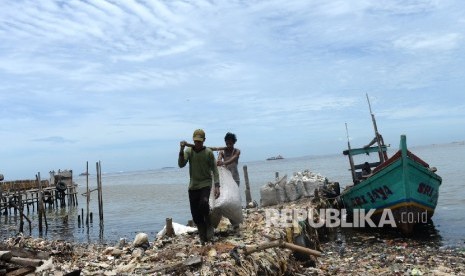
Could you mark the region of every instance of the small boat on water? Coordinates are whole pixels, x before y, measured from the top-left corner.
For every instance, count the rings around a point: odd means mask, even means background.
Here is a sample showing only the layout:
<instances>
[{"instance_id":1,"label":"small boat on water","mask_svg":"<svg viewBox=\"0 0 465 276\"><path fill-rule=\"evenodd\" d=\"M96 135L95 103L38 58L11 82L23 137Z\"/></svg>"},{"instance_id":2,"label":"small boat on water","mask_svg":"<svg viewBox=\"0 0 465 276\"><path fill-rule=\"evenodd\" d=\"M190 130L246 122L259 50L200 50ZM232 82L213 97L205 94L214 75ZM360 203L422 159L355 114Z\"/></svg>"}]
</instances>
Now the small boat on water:
<instances>
[{"instance_id":1,"label":"small boat on water","mask_svg":"<svg viewBox=\"0 0 465 276\"><path fill-rule=\"evenodd\" d=\"M273 157L266 158L268 159L265 159L269 161L270 160L278 160L283 159L285 158L280 155L277 156Z\"/></svg>"},{"instance_id":2,"label":"small boat on water","mask_svg":"<svg viewBox=\"0 0 465 276\"><path fill-rule=\"evenodd\" d=\"M386 220L393 219L394 224L389 225L399 228L404 235L413 235L415 225L421 223L427 223L433 215L437 204L439 193L439 188L443 179L435 173L436 169L408 150L405 135L401 135L399 150L389 159L386 152L387 148L381 136L378 132L375 119L370 106L370 110L375 130L375 139L366 146L352 149L348 140L348 149L343 152L349 159L353 181L353 185L347 187L340 196L349 218L354 215L354 210L358 212L362 209L367 215L369 211L372 215L372 221L379 224L380 220ZM354 156L368 153L377 152L379 156L379 162L354 164ZM377 146L371 146L376 142Z\"/></svg>"}]
</instances>

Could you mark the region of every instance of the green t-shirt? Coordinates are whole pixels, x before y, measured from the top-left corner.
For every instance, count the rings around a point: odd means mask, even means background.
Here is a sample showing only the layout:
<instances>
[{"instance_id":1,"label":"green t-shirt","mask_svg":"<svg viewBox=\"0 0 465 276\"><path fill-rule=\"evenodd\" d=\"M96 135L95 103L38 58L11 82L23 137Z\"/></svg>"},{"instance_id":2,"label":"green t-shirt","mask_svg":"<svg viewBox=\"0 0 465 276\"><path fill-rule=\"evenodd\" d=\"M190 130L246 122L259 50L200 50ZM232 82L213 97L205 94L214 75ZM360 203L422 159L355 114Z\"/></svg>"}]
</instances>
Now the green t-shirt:
<instances>
[{"instance_id":1,"label":"green t-shirt","mask_svg":"<svg viewBox=\"0 0 465 276\"><path fill-rule=\"evenodd\" d=\"M213 153L211 149L204 147L201 151L195 152L192 148L188 147L184 152L184 162L179 161L178 164L181 168L185 166L189 161L189 171L190 177L189 190L195 190L203 188L212 186L212 172L213 176L214 183L219 183L219 176L215 158Z\"/></svg>"}]
</instances>

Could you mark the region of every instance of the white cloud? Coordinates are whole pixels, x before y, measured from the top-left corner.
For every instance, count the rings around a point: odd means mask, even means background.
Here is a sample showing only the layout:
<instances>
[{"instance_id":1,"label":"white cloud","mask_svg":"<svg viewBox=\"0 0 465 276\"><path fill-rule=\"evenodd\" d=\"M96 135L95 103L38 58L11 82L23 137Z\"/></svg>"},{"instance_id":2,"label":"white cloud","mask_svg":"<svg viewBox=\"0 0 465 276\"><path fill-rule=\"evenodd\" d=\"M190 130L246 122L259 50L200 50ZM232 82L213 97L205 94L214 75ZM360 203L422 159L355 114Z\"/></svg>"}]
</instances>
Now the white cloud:
<instances>
[{"instance_id":1,"label":"white cloud","mask_svg":"<svg viewBox=\"0 0 465 276\"><path fill-rule=\"evenodd\" d=\"M443 34L435 36L432 35L428 36L415 35L404 37L398 39L393 42L394 46L400 48L413 51L417 50L438 51L445 51L457 49L459 48L462 39L462 35L457 33L451 33L449 34Z\"/></svg>"},{"instance_id":2,"label":"white cloud","mask_svg":"<svg viewBox=\"0 0 465 276\"><path fill-rule=\"evenodd\" d=\"M4 155L10 162L5 166L6 173L19 175L26 170L22 161L33 151L36 157L44 154L44 170L56 168L50 152L63 149L72 156L98 156L100 160L126 152L127 157L113 165L127 171L126 166L145 166L141 156L156 156L157 144L177 146L179 140L189 138L193 129L202 127L208 130L210 143L221 143L225 132L234 130L249 151L265 155L262 139L267 136L266 146L276 144L276 133L280 133L282 153L286 155L286 145L297 154L296 148L312 146L315 153L331 153L335 147L329 143L345 136L344 122L350 123L354 133L363 136L367 116L365 92L374 98L377 114L383 122L383 127L397 136L396 126L417 124L423 118L430 118L432 129L445 121L459 134L464 98L461 90L465 83L464 59L459 50L463 48L464 25L459 10L464 9L462 1L356 1L266 1L82 1L27 0L0 2L0 134L0 142L8 147ZM167 156L160 156L154 167L166 166ZM130 154L148 145L147 150L133 159ZM261 160L264 156L250 156Z\"/></svg>"}]
</instances>

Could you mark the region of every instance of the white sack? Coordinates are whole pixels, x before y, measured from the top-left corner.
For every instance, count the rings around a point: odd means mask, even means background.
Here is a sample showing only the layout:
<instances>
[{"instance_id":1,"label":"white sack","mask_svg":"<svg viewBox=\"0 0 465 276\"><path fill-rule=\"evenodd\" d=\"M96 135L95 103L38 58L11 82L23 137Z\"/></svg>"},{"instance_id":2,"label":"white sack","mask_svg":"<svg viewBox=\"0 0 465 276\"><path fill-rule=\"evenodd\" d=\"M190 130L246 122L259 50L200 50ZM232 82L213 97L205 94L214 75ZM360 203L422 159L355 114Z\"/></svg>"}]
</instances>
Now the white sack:
<instances>
[{"instance_id":1,"label":"white sack","mask_svg":"<svg viewBox=\"0 0 465 276\"><path fill-rule=\"evenodd\" d=\"M308 195L314 195L314 192L315 190L318 186L319 182L312 180L305 180L307 181L303 181L306 191Z\"/></svg>"},{"instance_id":2,"label":"white sack","mask_svg":"<svg viewBox=\"0 0 465 276\"><path fill-rule=\"evenodd\" d=\"M275 188L275 184L271 182L269 182L261 187L260 190L260 203L261 207L271 206L274 205L278 204L278 202L277 193Z\"/></svg>"},{"instance_id":3,"label":"white sack","mask_svg":"<svg viewBox=\"0 0 465 276\"><path fill-rule=\"evenodd\" d=\"M175 222L172 222L172 224L174 231L175 235L179 235L187 233L192 233L197 231L197 228L193 227L186 226ZM166 233L166 225L165 225L162 230L157 233L156 237L159 238L163 237Z\"/></svg>"},{"instance_id":4,"label":"white sack","mask_svg":"<svg viewBox=\"0 0 465 276\"><path fill-rule=\"evenodd\" d=\"M285 185L285 189L287 197L289 200L290 201L294 201L300 198L300 195L298 194L296 185L294 181L290 181Z\"/></svg>"},{"instance_id":5,"label":"white sack","mask_svg":"<svg viewBox=\"0 0 465 276\"><path fill-rule=\"evenodd\" d=\"M275 187L276 190L278 203L284 203L289 201L285 188L287 181L287 175L284 175L280 180L276 182Z\"/></svg>"},{"instance_id":6,"label":"white sack","mask_svg":"<svg viewBox=\"0 0 465 276\"><path fill-rule=\"evenodd\" d=\"M301 179L298 179L296 182L296 186L298 194L302 197L309 197L309 194L308 194L303 182Z\"/></svg>"},{"instance_id":7,"label":"white sack","mask_svg":"<svg viewBox=\"0 0 465 276\"><path fill-rule=\"evenodd\" d=\"M239 188L237 184L234 180L230 171L223 167L218 167L219 176L220 184L220 195L216 200L214 194L214 188L212 187L209 204L211 209L212 209L210 218L212 225L216 228L221 220L221 216L228 218L233 225L237 225L243 221L243 217L242 210L241 200Z\"/></svg>"}]
</instances>

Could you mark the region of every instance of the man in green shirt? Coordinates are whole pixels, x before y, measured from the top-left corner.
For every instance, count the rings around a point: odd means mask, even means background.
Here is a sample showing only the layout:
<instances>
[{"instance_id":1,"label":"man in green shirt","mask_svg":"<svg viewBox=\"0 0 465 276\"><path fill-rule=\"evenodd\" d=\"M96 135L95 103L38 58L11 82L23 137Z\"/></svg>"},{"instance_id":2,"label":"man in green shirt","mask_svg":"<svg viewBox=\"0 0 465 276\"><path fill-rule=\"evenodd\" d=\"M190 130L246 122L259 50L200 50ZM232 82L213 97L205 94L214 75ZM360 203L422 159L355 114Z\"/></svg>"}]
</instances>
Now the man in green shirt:
<instances>
[{"instance_id":1,"label":"man in green shirt","mask_svg":"<svg viewBox=\"0 0 465 276\"><path fill-rule=\"evenodd\" d=\"M194 221L198 228L201 243L203 244L212 238L214 230L210 223L209 214L210 210L209 201L210 192L212 187L212 182L215 182L214 194L217 199L220 193L219 176L215 158L211 149L207 148L203 145L205 140L205 132L201 129L196 129L193 135L194 147L189 147L185 150L187 143L186 141L181 141L178 162L179 167L182 168L189 162L189 173L190 177L189 188L189 197L191 213Z\"/></svg>"}]
</instances>

